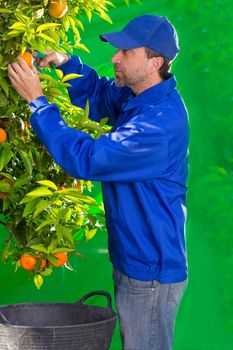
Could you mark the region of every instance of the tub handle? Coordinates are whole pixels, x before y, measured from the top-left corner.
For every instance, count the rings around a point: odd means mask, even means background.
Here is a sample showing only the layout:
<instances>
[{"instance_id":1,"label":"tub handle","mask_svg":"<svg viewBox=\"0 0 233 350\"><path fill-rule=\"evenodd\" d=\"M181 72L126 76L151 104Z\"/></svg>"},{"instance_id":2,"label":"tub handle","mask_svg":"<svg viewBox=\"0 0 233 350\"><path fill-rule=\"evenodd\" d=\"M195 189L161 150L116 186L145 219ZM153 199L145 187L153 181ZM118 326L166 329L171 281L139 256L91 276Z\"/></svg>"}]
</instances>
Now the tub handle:
<instances>
[{"instance_id":1,"label":"tub handle","mask_svg":"<svg viewBox=\"0 0 233 350\"><path fill-rule=\"evenodd\" d=\"M82 297L77 303L83 303L89 298L93 296L100 295L105 296L107 298L108 302L107 308L110 308L113 312L112 305L112 300L111 296L108 292L104 291L94 291L92 292L91 292Z\"/></svg>"},{"instance_id":2,"label":"tub handle","mask_svg":"<svg viewBox=\"0 0 233 350\"><path fill-rule=\"evenodd\" d=\"M0 311L0 323L7 325L10 325L9 321L7 319L4 314Z\"/></svg>"}]
</instances>

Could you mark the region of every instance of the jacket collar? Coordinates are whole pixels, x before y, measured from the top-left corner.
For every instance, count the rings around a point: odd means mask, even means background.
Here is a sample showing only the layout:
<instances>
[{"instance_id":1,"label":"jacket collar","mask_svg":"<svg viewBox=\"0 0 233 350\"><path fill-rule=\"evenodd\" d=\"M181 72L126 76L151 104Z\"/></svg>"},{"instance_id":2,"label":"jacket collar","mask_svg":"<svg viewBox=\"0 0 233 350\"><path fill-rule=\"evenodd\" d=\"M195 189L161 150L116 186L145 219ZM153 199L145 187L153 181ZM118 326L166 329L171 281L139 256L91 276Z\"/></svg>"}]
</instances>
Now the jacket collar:
<instances>
[{"instance_id":1,"label":"jacket collar","mask_svg":"<svg viewBox=\"0 0 233 350\"><path fill-rule=\"evenodd\" d=\"M149 103L153 103L153 104L157 103L165 98L170 92L176 88L177 84L174 75L170 75L172 76L166 80L159 83L145 90L140 94L136 96L136 95L133 94L127 103L125 103L122 107L123 111L125 111L133 109Z\"/></svg>"}]
</instances>

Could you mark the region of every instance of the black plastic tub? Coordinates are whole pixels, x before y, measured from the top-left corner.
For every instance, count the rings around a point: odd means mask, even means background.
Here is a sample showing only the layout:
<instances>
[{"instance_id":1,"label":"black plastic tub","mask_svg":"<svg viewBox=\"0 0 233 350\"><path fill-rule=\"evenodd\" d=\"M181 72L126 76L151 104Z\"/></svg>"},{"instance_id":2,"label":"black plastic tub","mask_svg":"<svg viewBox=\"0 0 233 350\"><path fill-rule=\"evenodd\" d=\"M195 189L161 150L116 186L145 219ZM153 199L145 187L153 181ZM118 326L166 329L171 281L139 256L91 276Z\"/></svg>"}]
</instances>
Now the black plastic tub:
<instances>
[{"instance_id":1,"label":"black plastic tub","mask_svg":"<svg viewBox=\"0 0 233 350\"><path fill-rule=\"evenodd\" d=\"M109 349L115 327L116 319L116 314L112 308L111 298L110 294L104 291L94 291L81 298L78 302L72 303L35 303L15 304L0 306L0 350L105 350ZM106 297L108 301L107 307L102 307L84 304L84 303L90 296L102 295Z\"/></svg>"}]
</instances>

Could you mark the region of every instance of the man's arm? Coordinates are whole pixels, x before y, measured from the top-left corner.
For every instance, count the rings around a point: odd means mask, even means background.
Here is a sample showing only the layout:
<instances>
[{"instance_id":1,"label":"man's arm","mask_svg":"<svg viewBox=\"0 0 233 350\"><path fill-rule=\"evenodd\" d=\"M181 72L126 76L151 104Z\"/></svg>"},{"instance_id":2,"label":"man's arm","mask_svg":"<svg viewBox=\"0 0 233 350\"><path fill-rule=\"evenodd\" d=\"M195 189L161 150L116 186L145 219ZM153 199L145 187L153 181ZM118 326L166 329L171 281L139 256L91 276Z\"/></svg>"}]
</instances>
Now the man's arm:
<instances>
[{"instance_id":1,"label":"man's arm","mask_svg":"<svg viewBox=\"0 0 233 350\"><path fill-rule=\"evenodd\" d=\"M138 115L112 133L108 133L95 140L89 134L68 127L60 115L58 107L54 104L40 107L33 113L31 119L31 124L38 137L48 150L57 163L68 173L73 177L87 180L100 181L132 182L146 180L163 174L167 170L168 156L167 138L163 129L155 122L157 118L154 112L149 115ZM150 129L146 126L150 124Z\"/></svg>"},{"instance_id":2,"label":"man's arm","mask_svg":"<svg viewBox=\"0 0 233 350\"><path fill-rule=\"evenodd\" d=\"M167 167L168 157L167 137L157 121L156 111L150 111L146 115L141 114L130 119L128 123L116 129L114 132L106 134L95 140L89 134L68 127L62 118L57 105L48 103L45 96L41 96L41 86L35 69L31 70L24 61L17 63L10 64L8 69L10 78L17 91L29 102L34 104L34 112L31 119L31 123L34 130L41 141L46 147L52 156L59 165L71 175L76 178L100 181L119 181L124 182L145 180L163 174ZM37 105L38 97L43 100L41 104Z\"/></svg>"},{"instance_id":3,"label":"man's arm","mask_svg":"<svg viewBox=\"0 0 233 350\"><path fill-rule=\"evenodd\" d=\"M103 118L108 117L110 125L114 125L120 111L122 103L124 103L129 96L132 95L132 91L128 88L121 88L116 86L113 79L109 79L105 77L99 77L96 71L92 68L82 63L78 56L73 56L69 58L68 55L51 51L46 51L47 56L39 62L39 67L48 66L51 62L55 63L64 75L75 73L81 75L81 77L67 81L71 85L68 89L71 103L84 109L88 98L90 109L89 118L98 122Z\"/></svg>"}]
</instances>

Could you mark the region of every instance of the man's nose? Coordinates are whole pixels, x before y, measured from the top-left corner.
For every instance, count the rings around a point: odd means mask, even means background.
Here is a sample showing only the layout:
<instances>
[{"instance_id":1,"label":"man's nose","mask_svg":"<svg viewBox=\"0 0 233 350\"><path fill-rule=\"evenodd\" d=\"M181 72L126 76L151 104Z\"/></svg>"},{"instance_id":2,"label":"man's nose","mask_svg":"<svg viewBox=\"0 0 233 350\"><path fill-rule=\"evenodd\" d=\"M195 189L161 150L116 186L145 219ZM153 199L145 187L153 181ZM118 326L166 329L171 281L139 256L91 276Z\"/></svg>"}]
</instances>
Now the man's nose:
<instances>
[{"instance_id":1,"label":"man's nose","mask_svg":"<svg viewBox=\"0 0 233 350\"><path fill-rule=\"evenodd\" d=\"M121 55L121 49L118 49L116 53L112 56L112 62L113 64L120 63Z\"/></svg>"}]
</instances>

